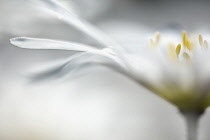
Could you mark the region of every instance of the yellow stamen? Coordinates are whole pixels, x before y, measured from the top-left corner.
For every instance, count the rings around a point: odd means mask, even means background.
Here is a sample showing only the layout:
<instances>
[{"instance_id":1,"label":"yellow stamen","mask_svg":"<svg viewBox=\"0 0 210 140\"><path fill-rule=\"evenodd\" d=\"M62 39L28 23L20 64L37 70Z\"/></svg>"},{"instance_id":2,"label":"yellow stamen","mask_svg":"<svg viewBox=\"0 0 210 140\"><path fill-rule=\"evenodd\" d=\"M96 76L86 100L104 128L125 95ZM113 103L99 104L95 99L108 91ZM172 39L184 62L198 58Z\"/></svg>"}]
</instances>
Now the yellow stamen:
<instances>
[{"instance_id":1,"label":"yellow stamen","mask_svg":"<svg viewBox=\"0 0 210 140\"><path fill-rule=\"evenodd\" d=\"M186 41L186 46L189 51L192 51L193 50L193 46L191 42L190 41Z\"/></svg>"},{"instance_id":2,"label":"yellow stamen","mask_svg":"<svg viewBox=\"0 0 210 140\"><path fill-rule=\"evenodd\" d=\"M201 34L200 34L198 38L199 38L199 42L200 46L203 46L203 38Z\"/></svg>"},{"instance_id":3,"label":"yellow stamen","mask_svg":"<svg viewBox=\"0 0 210 140\"><path fill-rule=\"evenodd\" d=\"M159 32L158 31L155 35L156 43L158 44L160 40L161 36Z\"/></svg>"},{"instance_id":4,"label":"yellow stamen","mask_svg":"<svg viewBox=\"0 0 210 140\"><path fill-rule=\"evenodd\" d=\"M183 30L182 37L182 41L184 46L186 46L187 42L188 38L187 40L187 33L184 31Z\"/></svg>"},{"instance_id":5,"label":"yellow stamen","mask_svg":"<svg viewBox=\"0 0 210 140\"><path fill-rule=\"evenodd\" d=\"M181 48L181 44L178 44L176 48L176 55L178 56L180 54Z\"/></svg>"},{"instance_id":6,"label":"yellow stamen","mask_svg":"<svg viewBox=\"0 0 210 140\"><path fill-rule=\"evenodd\" d=\"M173 43L169 43L168 45L168 49L169 55L172 60L176 60L177 58L175 47Z\"/></svg>"},{"instance_id":7,"label":"yellow stamen","mask_svg":"<svg viewBox=\"0 0 210 140\"><path fill-rule=\"evenodd\" d=\"M161 37L159 32L156 32L155 35L155 39L150 39L150 46L154 48L157 47L160 41L160 39Z\"/></svg>"},{"instance_id":8,"label":"yellow stamen","mask_svg":"<svg viewBox=\"0 0 210 140\"><path fill-rule=\"evenodd\" d=\"M187 32L185 31L183 31L181 36L182 42L176 46L172 43L174 42L168 42L168 47L167 45L168 53L169 57L175 62L182 62L182 60L186 61L187 62L193 58L193 54L195 50L196 45L198 44L202 47L200 48L196 48L197 49L201 49L205 51L207 48L208 50L208 42L205 40L203 40L203 36L200 34L196 37L199 37L195 40L192 39L195 39L190 36L188 38ZM162 41L160 45L161 37L161 36L159 32L156 32L155 35L155 37L150 39L149 41L150 45L153 49L160 49L158 48L161 44L161 46L165 45L164 43L166 42Z\"/></svg>"},{"instance_id":9,"label":"yellow stamen","mask_svg":"<svg viewBox=\"0 0 210 140\"><path fill-rule=\"evenodd\" d=\"M182 36L182 42L184 46L185 47L190 51L194 50L193 49L193 42L188 39L188 36L186 31L183 31Z\"/></svg>"}]
</instances>

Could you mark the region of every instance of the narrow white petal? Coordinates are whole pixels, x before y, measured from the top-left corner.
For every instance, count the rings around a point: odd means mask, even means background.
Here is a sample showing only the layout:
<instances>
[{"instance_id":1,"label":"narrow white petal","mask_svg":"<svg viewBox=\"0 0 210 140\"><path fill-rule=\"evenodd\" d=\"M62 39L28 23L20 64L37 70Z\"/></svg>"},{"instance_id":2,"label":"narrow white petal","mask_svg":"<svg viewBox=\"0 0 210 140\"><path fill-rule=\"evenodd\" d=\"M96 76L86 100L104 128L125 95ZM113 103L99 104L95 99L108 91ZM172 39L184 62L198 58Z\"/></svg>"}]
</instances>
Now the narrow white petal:
<instances>
[{"instance_id":1,"label":"narrow white petal","mask_svg":"<svg viewBox=\"0 0 210 140\"><path fill-rule=\"evenodd\" d=\"M114 52L107 51L107 49L103 49L101 50L94 48L94 47L83 44L71 42L58 41L54 40L44 39L34 38L20 37L16 37L18 38L14 38L10 39L11 43L16 46L21 48L34 49L47 49L66 50L83 52L87 52L93 54L100 55L108 58L117 63L125 68L125 65L120 58L119 58L114 54L113 54Z\"/></svg>"},{"instance_id":2,"label":"narrow white petal","mask_svg":"<svg viewBox=\"0 0 210 140\"><path fill-rule=\"evenodd\" d=\"M52 13L58 16L59 16L59 18L65 21L79 30L85 33L90 36L101 44L105 46L106 47L112 47L121 49L121 46L117 43L111 39L105 34L101 31L86 21L78 17L77 15L66 9L58 2L54 0L38 0L46 7L42 7L48 10Z\"/></svg>"},{"instance_id":3,"label":"narrow white petal","mask_svg":"<svg viewBox=\"0 0 210 140\"><path fill-rule=\"evenodd\" d=\"M29 71L29 80L32 82L40 82L48 80L59 79L65 75L69 72L69 73L73 70L75 65L72 65L75 63L85 55L88 54L85 52L81 52L83 53L78 53L72 56L67 60L60 62L55 62L51 64L45 64L44 66L40 66L32 68L33 69ZM83 60L79 60L81 61ZM68 65L68 69L67 67Z\"/></svg>"},{"instance_id":4,"label":"narrow white petal","mask_svg":"<svg viewBox=\"0 0 210 140\"><path fill-rule=\"evenodd\" d=\"M119 65L115 65L117 64L113 61L109 61L111 60L106 58L108 57L104 57L100 55L93 55L89 53L83 52L82 53L78 53L70 57L66 60L61 62L55 62L52 64L47 64L41 67L39 65L37 68L33 68L30 72L28 76L29 76L29 82L37 82L35 83L44 82L50 82L63 80L70 77L71 78L75 78L79 77L84 74L88 74L84 71L86 69L83 67L87 67L93 65L103 65L108 67L112 69L127 75L126 71Z\"/></svg>"},{"instance_id":5,"label":"narrow white petal","mask_svg":"<svg viewBox=\"0 0 210 140\"><path fill-rule=\"evenodd\" d=\"M77 43L69 42L60 41L45 39L34 38L22 37L16 37L18 38L14 38L10 39L11 43L16 46L21 48L34 49L51 49L66 50L79 51L90 52L94 52L98 49L96 49L91 46L86 45Z\"/></svg>"},{"instance_id":6,"label":"narrow white petal","mask_svg":"<svg viewBox=\"0 0 210 140\"><path fill-rule=\"evenodd\" d=\"M35 38L21 37L16 37L18 38L14 38L10 39L10 42L14 45L21 48L30 49L37 49L54 50L65 50L83 52L87 52L93 54L104 56L108 58L122 66L125 67L125 65L120 58L118 58L115 54L111 54L114 52L110 52L105 49L100 50L95 48L94 47L83 44L71 42L58 41L54 40L44 39Z\"/></svg>"}]
</instances>

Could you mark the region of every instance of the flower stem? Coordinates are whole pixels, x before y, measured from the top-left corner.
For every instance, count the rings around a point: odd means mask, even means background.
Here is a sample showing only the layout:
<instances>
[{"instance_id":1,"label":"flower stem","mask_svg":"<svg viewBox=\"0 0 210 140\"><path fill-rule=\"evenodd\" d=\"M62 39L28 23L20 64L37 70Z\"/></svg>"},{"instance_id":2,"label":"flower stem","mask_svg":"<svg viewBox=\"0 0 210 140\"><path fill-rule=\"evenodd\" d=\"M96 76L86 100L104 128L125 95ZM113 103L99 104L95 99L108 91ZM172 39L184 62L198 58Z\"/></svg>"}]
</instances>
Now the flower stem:
<instances>
[{"instance_id":1,"label":"flower stem","mask_svg":"<svg viewBox=\"0 0 210 140\"><path fill-rule=\"evenodd\" d=\"M187 135L187 140L198 140L198 127L199 119L202 115L202 112L193 112L185 111L181 111L181 112L184 117L186 123Z\"/></svg>"}]
</instances>

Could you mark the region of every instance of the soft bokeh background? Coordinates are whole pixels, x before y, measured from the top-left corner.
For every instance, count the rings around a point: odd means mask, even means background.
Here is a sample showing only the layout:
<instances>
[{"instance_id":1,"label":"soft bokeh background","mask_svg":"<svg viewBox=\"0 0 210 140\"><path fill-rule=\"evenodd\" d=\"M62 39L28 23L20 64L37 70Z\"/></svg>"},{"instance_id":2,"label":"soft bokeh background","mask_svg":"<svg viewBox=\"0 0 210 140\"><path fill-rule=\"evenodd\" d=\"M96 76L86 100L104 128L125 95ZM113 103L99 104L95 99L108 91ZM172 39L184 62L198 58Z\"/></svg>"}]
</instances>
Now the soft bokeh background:
<instances>
[{"instance_id":1,"label":"soft bokeh background","mask_svg":"<svg viewBox=\"0 0 210 140\"><path fill-rule=\"evenodd\" d=\"M0 139L5 140L22 140L26 139L41 140L64 140L68 139L85 140L137 140L141 139L146 140L184 140L186 135L185 130L184 120L175 107L155 95L124 76L102 66L91 66L81 70L85 73L81 77L72 79L68 78L59 83L50 82L39 84L27 84L26 79L27 71L44 64L64 59L72 55L74 53L63 51L25 50L14 47L9 42L10 38L18 36L24 36L74 41L91 44L95 41L57 18L43 11L30 0L0 0L0 103ZM139 45L138 39L142 34L146 34L145 27L149 28L153 31L171 28L191 30L209 30L209 17L208 13L210 6L209 1L205 0L192 1L140 0L60 0L66 7L74 11L79 15L92 23L126 47L132 47L132 45ZM210 115L208 110L200 121L199 139L206 140L210 139L209 129L210 131Z\"/></svg>"}]
</instances>

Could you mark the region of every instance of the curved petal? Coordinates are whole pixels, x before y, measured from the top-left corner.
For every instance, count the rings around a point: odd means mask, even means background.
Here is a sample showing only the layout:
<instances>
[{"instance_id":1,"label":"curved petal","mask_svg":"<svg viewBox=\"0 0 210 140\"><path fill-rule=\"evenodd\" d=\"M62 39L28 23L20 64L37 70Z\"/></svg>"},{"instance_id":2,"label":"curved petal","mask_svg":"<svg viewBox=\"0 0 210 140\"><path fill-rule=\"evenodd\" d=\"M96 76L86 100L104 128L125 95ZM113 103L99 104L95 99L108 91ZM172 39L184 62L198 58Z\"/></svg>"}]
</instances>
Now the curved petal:
<instances>
[{"instance_id":1,"label":"curved petal","mask_svg":"<svg viewBox=\"0 0 210 140\"><path fill-rule=\"evenodd\" d=\"M72 63L76 63L74 62L81 58L83 58L81 57L87 53L85 52L81 52L83 53L78 53L72 56L67 60L60 62L55 62L52 64L46 64L42 67L39 66L38 69L34 68L30 71L29 78L31 82L37 82L56 79L60 79L64 75L67 73L66 66ZM75 67L71 67L70 69L69 67L69 73L73 68Z\"/></svg>"},{"instance_id":2,"label":"curved petal","mask_svg":"<svg viewBox=\"0 0 210 140\"><path fill-rule=\"evenodd\" d=\"M30 82L43 82L48 81L46 82L53 81L62 80L66 78L76 78L81 76L81 74L85 74L79 70L81 69L81 68L89 66L98 64L106 66L112 69L127 75L126 70L121 67L120 65L116 65L116 63L105 57L98 55L97 56L95 55L89 54L91 53L81 52L83 53L78 53L72 56L68 59L66 61L60 62L55 63L51 65L45 65L44 68L40 68L40 66L39 65L39 70L35 70L33 67L33 71L31 71L29 76Z\"/></svg>"},{"instance_id":3,"label":"curved petal","mask_svg":"<svg viewBox=\"0 0 210 140\"><path fill-rule=\"evenodd\" d=\"M70 42L59 41L46 39L33 38L21 37L16 37L18 38L14 38L10 39L10 40L12 44L21 48L34 49L51 49L66 50L75 51L86 52L99 55L104 56L116 62L120 65L125 68L126 67L123 61L115 55L115 53L111 50L113 49L107 49L107 48L100 50L95 48L91 46L86 45L78 43Z\"/></svg>"},{"instance_id":4,"label":"curved petal","mask_svg":"<svg viewBox=\"0 0 210 140\"><path fill-rule=\"evenodd\" d=\"M66 9L58 2L54 0L39 0L40 3L45 5L42 7L48 10L52 13L58 16L59 16L59 18L65 21L79 30L85 33L89 36L90 36L98 42L106 47L109 47L122 49L120 45L111 39L105 34L101 31L86 21L78 17L77 15Z\"/></svg>"},{"instance_id":5,"label":"curved petal","mask_svg":"<svg viewBox=\"0 0 210 140\"><path fill-rule=\"evenodd\" d=\"M82 44L69 42L59 41L47 39L32 38L24 37L19 37L15 38L9 39L12 44L21 48L34 49L50 49L67 50L77 51L94 52L98 50L96 49L91 46L86 45Z\"/></svg>"}]
</instances>

